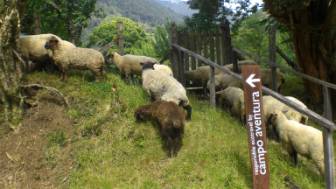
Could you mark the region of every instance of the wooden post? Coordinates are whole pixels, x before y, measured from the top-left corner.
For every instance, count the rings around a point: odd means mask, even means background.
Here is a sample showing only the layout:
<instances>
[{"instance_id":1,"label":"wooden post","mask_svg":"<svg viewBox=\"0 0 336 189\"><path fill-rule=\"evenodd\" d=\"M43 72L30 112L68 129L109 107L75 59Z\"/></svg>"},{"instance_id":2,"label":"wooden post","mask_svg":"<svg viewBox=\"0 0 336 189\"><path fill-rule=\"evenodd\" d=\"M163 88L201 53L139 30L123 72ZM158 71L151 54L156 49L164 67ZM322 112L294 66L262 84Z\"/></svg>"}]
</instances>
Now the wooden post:
<instances>
[{"instance_id":1,"label":"wooden post","mask_svg":"<svg viewBox=\"0 0 336 189\"><path fill-rule=\"evenodd\" d=\"M232 57L233 53L231 41L230 28L229 22L227 19L223 19L225 20L221 23L222 37L222 50L223 64L225 65L233 63L233 59Z\"/></svg>"},{"instance_id":2,"label":"wooden post","mask_svg":"<svg viewBox=\"0 0 336 189\"><path fill-rule=\"evenodd\" d=\"M118 42L119 54L124 55L124 40L123 33L124 27L122 22L120 20L117 24L118 34Z\"/></svg>"},{"instance_id":3,"label":"wooden post","mask_svg":"<svg viewBox=\"0 0 336 189\"><path fill-rule=\"evenodd\" d=\"M210 70L209 74L211 75L209 75L210 81L210 103L212 106L216 106L216 96L215 92L216 94L215 87L215 68L212 66L210 66Z\"/></svg>"},{"instance_id":4,"label":"wooden post","mask_svg":"<svg viewBox=\"0 0 336 189\"><path fill-rule=\"evenodd\" d=\"M214 38L213 34L209 34L209 40L210 46L209 44L210 52L210 59L215 62L215 45Z\"/></svg>"},{"instance_id":5,"label":"wooden post","mask_svg":"<svg viewBox=\"0 0 336 189\"><path fill-rule=\"evenodd\" d=\"M215 62L220 65L224 65L223 64L221 60L221 56L220 41L220 34L218 34L220 33L216 34L215 38L216 48L216 60Z\"/></svg>"},{"instance_id":6,"label":"wooden post","mask_svg":"<svg viewBox=\"0 0 336 189\"><path fill-rule=\"evenodd\" d=\"M274 25L272 25L269 32L269 65L271 69L272 81L272 88L274 91L278 91L277 87L276 79L277 75L276 70L276 26Z\"/></svg>"},{"instance_id":7,"label":"wooden post","mask_svg":"<svg viewBox=\"0 0 336 189\"><path fill-rule=\"evenodd\" d=\"M323 132L324 151L325 175L325 179L326 185L328 189L333 189L334 187L334 174L333 169L334 165L333 154L333 132L330 130L324 127ZM324 115L328 120L332 121L332 110L330 98L330 95L328 87L324 86L323 85L324 105Z\"/></svg>"},{"instance_id":8,"label":"wooden post","mask_svg":"<svg viewBox=\"0 0 336 189\"><path fill-rule=\"evenodd\" d=\"M246 125L248 130L249 150L252 170L253 180L253 189L269 189L269 168L267 152L266 127L262 120L262 112L263 114L262 105L262 93L261 89L262 87L261 80L261 76L259 66L254 64L242 65L242 74L244 89L245 114L246 116Z\"/></svg>"},{"instance_id":9,"label":"wooden post","mask_svg":"<svg viewBox=\"0 0 336 189\"><path fill-rule=\"evenodd\" d=\"M170 59L172 66L173 74L177 79L178 77L178 63L179 55L177 49L175 49L172 45L173 44L178 44L177 36L176 25L175 23L172 23L170 33L170 46L171 46L170 53Z\"/></svg>"},{"instance_id":10,"label":"wooden post","mask_svg":"<svg viewBox=\"0 0 336 189\"><path fill-rule=\"evenodd\" d=\"M197 52L196 41L196 35L195 33L191 33L191 45L190 43L191 47L191 50L195 52ZM196 60L193 56L191 59L191 68L192 70L196 69Z\"/></svg>"}]
</instances>

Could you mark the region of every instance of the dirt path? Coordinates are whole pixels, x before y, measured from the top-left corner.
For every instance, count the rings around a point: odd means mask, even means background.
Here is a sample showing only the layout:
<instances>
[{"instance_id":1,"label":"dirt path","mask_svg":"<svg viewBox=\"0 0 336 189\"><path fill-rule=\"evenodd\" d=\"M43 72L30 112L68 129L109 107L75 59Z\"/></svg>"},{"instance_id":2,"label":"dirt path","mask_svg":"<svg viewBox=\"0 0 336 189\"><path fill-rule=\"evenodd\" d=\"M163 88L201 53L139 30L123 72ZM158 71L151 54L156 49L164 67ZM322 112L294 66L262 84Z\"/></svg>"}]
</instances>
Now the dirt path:
<instances>
[{"instance_id":1,"label":"dirt path","mask_svg":"<svg viewBox=\"0 0 336 189\"><path fill-rule=\"evenodd\" d=\"M57 105L53 103L40 102L37 107L31 108L26 115L19 130L8 134L0 138L0 188L17 188L22 189L29 188L59 188L66 185L67 181L67 177L72 167L73 163L71 159L71 142L69 141L74 135L74 131L71 120L67 117L62 106ZM61 136L59 140L64 140L64 145L51 144L51 137L55 133L64 133L65 138ZM57 136L55 140L57 141Z\"/></svg>"}]
</instances>

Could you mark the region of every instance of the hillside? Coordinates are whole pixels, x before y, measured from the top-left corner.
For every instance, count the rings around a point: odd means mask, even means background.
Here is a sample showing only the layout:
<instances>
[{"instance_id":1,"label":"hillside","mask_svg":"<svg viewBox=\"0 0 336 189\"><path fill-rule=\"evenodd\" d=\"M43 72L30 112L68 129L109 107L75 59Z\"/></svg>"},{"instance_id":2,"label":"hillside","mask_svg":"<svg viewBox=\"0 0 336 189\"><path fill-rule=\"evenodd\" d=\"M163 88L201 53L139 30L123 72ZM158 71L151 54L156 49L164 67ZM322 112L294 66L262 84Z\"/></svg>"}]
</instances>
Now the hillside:
<instances>
[{"instance_id":1,"label":"hillside","mask_svg":"<svg viewBox=\"0 0 336 189\"><path fill-rule=\"evenodd\" d=\"M197 12L197 11L190 9L188 4L184 1L180 1L164 0L157 0L158 2L164 6L165 6L170 9L179 14L185 16L192 16L193 13Z\"/></svg>"},{"instance_id":2,"label":"hillside","mask_svg":"<svg viewBox=\"0 0 336 189\"><path fill-rule=\"evenodd\" d=\"M231 189L242 188L251 188L250 165L247 144L247 133L240 123L223 110L210 107L207 101L199 100L196 96L190 95L191 103L193 107L193 118L186 126L183 146L177 157L169 159L161 148L161 141L158 134L150 123L136 123L133 117L135 108L149 102L147 95L139 85L127 85L116 72L109 72L105 81L100 83L90 82L91 76L74 72L65 83L60 81L57 74L43 73L30 74L25 80L26 83L38 83L59 89L67 97L70 106L66 110L43 93L37 97L41 101L47 100L48 104L40 103L31 110L23 122L23 128L1 140L1 153L0 165L7 168L0 171L0 175L6 182L0 182L0 188L23 188L19 186L29 186L33 188L108 188L226 188ZM295 167L289 161L289 156L282 152L278 144L270 142L268 147L271 170L271 188L283 189L287 188L284 178L288 175L291 180L301 188L323 188L323 179L316 175L309 161L301 160L299 166ZM31 158L31 150L36 152Z\"/></svg>"},{"instance_id":3,"label":"hillside","mask_svg":"<svg viewBox=\"0 0 336 189\"><path fill-rule=\"evenodd\" d=\"M168 20L179 22L183 21L183 16L174 11L166 6L161 5L158 0L135 0L137 1L131 0L98 0L97 3L98 8L102 8L106 16L113 15L121 15L135 20L140 22L145 23L152 25L164 24Z\"/></svg>"}]
</instances>

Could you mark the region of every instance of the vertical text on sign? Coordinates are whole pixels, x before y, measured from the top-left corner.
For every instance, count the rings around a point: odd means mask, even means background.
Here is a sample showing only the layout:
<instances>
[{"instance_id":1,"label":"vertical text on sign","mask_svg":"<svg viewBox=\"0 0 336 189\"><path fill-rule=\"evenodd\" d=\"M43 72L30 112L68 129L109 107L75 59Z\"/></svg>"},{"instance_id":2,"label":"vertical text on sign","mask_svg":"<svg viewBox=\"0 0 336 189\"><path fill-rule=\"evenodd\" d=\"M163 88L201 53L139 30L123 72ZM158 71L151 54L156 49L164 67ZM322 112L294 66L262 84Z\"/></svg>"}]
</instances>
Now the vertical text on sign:
<instances>
[{"instance_id":1,"label":"vertical text on sign","mask_svg":"<svg viewBox=\"0 0 336 189\"><path fill-rule=\"evenodd\" d=\"M251 163L252 167L253 181L253 189L269 189L269 170L267 154L266 139L266 129L264 124L262 120L262 98L260 74L259 66L254 64L248 64L243 66L242 67L242 73L244 84L244 97L245 105L246 123L248 132L249 148Z\"/></svg>"}]
</instances>

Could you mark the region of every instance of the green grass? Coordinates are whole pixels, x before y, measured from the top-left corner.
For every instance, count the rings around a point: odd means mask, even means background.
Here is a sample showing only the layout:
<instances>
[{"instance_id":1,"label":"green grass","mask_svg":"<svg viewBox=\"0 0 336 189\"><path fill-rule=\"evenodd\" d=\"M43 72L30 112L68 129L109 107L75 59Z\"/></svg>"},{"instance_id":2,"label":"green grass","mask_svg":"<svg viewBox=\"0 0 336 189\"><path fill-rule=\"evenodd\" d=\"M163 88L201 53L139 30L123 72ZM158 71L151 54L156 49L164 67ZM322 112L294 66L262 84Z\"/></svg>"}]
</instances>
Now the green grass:
<instances>
[{"instance_id":1,"label":"green grass","mask_svg":"<svg viewBox=\"0 0 336 189\"><path fill-rule=\"evenodd\" d=\"M150 123L136 123L133 117L134 110L139 106L148 103L149 99L140 86L126 84L115 74L109 73L105 82L96 83L89 82L79 75L71 76L67 82L61 82L56 75L41 73L34 73L27 78L31 82L38 81L46 85L56 87L67 96L71 107L68 111L69 116L73 119L79 135L72 143L73 147L73 157L76 164L68 180L69 188L87 189L104 188L219 188L229 188L236 189L251 188L252 183L246 131L240 122L233 118L223 110L208 106L208 102L199 100L194 96L190 97L193 108L193 116L192 121L188 122L185 129L184 143L181 150L176 158L167 158L165 153L162 149L160 137L157 132ZM324 188L323 180L312 170L313 162L300 159L299 167L294 167L287 154L282 152L280 145L270 142L268 146L271 174L271 188L285 189L284 176L289 175L300 188L311 189ZM99 131L86 135L82 134L88 131L94 131L97 127ZM111 88L116 85L115 91Z\"/></svg>"}]
</instances>

